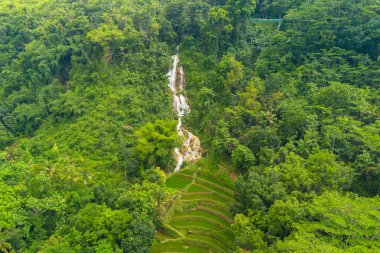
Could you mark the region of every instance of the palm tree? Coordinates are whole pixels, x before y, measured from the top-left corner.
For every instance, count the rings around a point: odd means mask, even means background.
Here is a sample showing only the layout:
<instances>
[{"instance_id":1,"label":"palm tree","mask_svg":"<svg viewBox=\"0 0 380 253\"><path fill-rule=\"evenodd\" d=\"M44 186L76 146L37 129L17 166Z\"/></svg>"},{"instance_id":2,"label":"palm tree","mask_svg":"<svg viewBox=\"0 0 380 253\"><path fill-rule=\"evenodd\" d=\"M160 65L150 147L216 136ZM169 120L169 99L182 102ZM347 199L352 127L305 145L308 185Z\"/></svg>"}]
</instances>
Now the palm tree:
<instances>
[{"instance_id":1,"label":"palm tree","mask_svg":"<svg viewBox=\"0 0 380 253\"><path fill-rule=\"evenodd\" d=\"M10 243L0 242L0 253L14 253L14 252Z\"/></svg>"}]
</instances>

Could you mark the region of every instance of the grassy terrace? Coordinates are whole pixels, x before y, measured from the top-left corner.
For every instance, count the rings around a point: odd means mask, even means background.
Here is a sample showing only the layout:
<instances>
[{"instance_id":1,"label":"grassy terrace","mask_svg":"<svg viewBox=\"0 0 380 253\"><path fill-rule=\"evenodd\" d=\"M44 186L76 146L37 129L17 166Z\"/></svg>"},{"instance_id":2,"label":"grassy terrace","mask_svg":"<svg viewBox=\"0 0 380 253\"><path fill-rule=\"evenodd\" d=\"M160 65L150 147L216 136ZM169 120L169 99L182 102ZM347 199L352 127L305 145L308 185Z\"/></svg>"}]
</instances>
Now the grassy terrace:
<instances>
[{"instance_id":1,"label":"grassy terrace","mask_svg":"<svg viewBox=\"0 0 380 253\"><path fill-rule=\"evenodd\" d=\"M188 177L184 177L180 175L176 176L173 176L168 179L166 183L167 187L175 189L182 189L186 187L188 185L192 183L192 178Z\"/></svg>"},{"instance_id":2,"label":"grassy terrace","mask_svg":"<svg viewBox=\"0 0 380 253\"><path fill-rule=\"evenodd\" d=\"M209 253L209 251L207 248L195 245L189 245L185 243L184 243L180 240L175 240L173 241L167 242L159 244L155 244L152 249L152 252L163 252L161 253L168 252L179 252L198 253Z\"/></svg>"},{"instance_id":3,"label":"grassy terrace","mask_svg":"<svg viewBox=\"0 0 380 253\"><path fill-rule=\"evenodd\" d=\"M170 217L166 217L168 227L180 232L174 235L167 231L163 231L157 232L155 242L152 248L152 253L175 252L204 253L202 252L212 253L227 252L232 249L233 243L233 235L230 226L233 220L232 215L229 210L229 206L233 204L237 204L233 197L234 193L232 186L233 184L232 180L227 177L222 180L213 177L207 172L203 173L198 169L191 167L170 176L167 181L167 187L178 190L179 196L169 212Z\"/></svg>"},{"instance_id":4,"label":"grassy terrace","mask_svg":"<svg viewBox=\"0 0 380 253\"><path fill-rule=\"evenodd\" d=\"M205 220L210 222L214 222L225 225L227 229L229 227L230 223L230 222L211 213L206 212L208 211L203 211L193 210L195 211L190 211L178 214L173 216L173 220L192 220L195 222L199 220Z\"/></svg>"}]
</instances>

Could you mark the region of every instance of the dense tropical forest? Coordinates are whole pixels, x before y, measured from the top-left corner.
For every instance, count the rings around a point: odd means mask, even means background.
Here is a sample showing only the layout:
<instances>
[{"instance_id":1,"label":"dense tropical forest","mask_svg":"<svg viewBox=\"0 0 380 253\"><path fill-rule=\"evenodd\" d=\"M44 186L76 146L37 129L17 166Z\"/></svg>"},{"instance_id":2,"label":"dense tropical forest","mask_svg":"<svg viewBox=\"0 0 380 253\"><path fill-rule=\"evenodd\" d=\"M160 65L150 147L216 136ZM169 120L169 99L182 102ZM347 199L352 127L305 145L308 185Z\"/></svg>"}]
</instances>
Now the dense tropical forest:
<instances>
[{"instance_id":1,"label":"dense tropical forest","mask_svg":"<svg viewBox=\"0 0 380 253\"><path fill-rule=\"evenodd\" d=\"M380 4L377 0L69 0L1 0L0 5L0 253L21 252L209 252L380 252ZM181 122L202 141L202 158L196 161L185 161L179 173L173 173L177 160L174 149L180 147L184 140L177 128L178 116L175 112L167 74L173 65L172 55L177 54L184 73L185 95L192 110Z\"/></svg>"}]
</instances>

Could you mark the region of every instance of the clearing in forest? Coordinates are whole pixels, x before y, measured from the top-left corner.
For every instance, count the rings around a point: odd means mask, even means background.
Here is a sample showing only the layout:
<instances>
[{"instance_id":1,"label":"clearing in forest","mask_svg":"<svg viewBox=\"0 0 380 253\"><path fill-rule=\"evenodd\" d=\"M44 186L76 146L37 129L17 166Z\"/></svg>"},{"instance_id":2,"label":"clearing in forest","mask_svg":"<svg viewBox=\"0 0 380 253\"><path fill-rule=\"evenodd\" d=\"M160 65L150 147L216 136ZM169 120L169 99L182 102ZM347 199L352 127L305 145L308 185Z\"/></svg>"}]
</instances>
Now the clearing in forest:
<instances>
[{"instance_id":1,"label":"clearing in forest","mask_svg":"<svg viewBox=\"0 0 380 253\"><path fill-rule=\"evenodd\" d=\"M189 253L220 253L227 252L232 249L233 243L233 235L230 226L233 221L232 215L229 210L231 205L236 204L234 199L233 182L227 177L223 177L223 180L214 176L208 171L204 171L194 166L183 170L170 176L167 181L167 187L174 189L177 193L172 205L167 211L164 218L165 224L165 228L161 231L157 232L155 241L152 247L152 253L184 252Z\"/></svg>"}]
</instances>

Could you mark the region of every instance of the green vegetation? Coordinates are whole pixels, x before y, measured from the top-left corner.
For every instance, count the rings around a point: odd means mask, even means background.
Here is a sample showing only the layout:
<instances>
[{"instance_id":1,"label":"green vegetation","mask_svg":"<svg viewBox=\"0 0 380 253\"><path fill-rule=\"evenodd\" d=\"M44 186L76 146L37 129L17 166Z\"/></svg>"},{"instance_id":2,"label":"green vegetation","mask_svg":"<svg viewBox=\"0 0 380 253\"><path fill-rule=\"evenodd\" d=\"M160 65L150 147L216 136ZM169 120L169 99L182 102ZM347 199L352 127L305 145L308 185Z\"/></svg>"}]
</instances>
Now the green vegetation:
<instances>
[{"instance_id":1,"label":"green vegetation","mask_svg":"<svg viewBox=\"0 0 380 253\"><path fill-rule=\"evenodd\" d=\"M166 121L160 120L153 123L148 123L136 131L137 138L137 144L134 148L140 159L144 163L144 167L148 168L154 166L159 166L168 170L174 166L173 160L171 155L173 148L179 145L178 138L176 131L177 122L173 120L174 121Z\"/></svg>"},{"instance_id":2,"label":"green vegetation","mask_svg":"<svg viewBox=\"0 0 380 253\"><path fill-rule=\"evenodd\" d=\"M151 10L153 3L138 3L134 1L0 1L0 225L0 252L148 252L159 220L158 204L165 198L164 176L157 166L168 171L173 163L171 153L177 141L170 98L166 90L167 80L165 74L170 65L171 47L159 37L158 27L167 21L159 12Z\"/></svg>"},{"instance_id":3,"label":"green vegetation","mask_svg":"<svg viewBox=\"0 0 380 253\"><path fill-rule=\"evenodd\" d=\"M194 244L190 245L186 244L181 241L177 241L177 242L164 243L159 245L154 245L155 249L153 249L157 252L179 252L198 253L209 253L209 249L201 246L195 245Z\"/></svg>"},{"instance_id":4,"label":"green vegetation","mask_svg":"<svg viewBox=\"0 0 380 253\"><path fill-rule=\"evenodd\" d=\"M163 252L173 250L177 244L181 242L181 246L175 249L175 252L191 252L199 247L199 251L193 252L227 252L233 248L233 235L230 226L233 220L231 212L229 210L228 201L234 202L234 198L225 197L229 191L234 191L230 188L225 188L217 183L216 186L226 190L220 194L215 191L214 184L204 179L199 178L198 175L201 171L209 171L205 168L194 169L192 164L190 169L185 169L169 177L167 186L177 190L177 195L174 197L175 201L169 208L164 219L167 225L172 226L181 233L174 238L166 238L161 236L165 231L159 232L156 236L156 242L152 248L152 252ZM183 190L177 187L182 183L184 178L191 178L191 183L184 186ZM205 159L201 159L195 166L203 164ZM227 182L228 174L223 176ZM211 206L216 205L215 208L208 208Z\"/></svg>"},{"instance_id":5,"label":"green vegetation","mask_svg":"<svg viewBox=\"0 0 380 253\"><path fill-rule=\"evenodd\" d=\"M228 201L228 200L218 195L212 193L208 194L209 193L200 192L202 193L192 193L184 195L182 199L185 201L199 200L206 199L214 200L218 202Z\"/></svg>"},{"instance_id":6,"label":"green vegetation","mask_svg":"<svg viewBox=\"0 0 380 253\"><path fill-rule=\"evenodd\" d=\"M198 221L190 220L178 220L172 222L173 226L175 226L179 228L188 229L199 229L208 230L220 233L225 233L228 237L228 233L229 231L232 236L232 232L229 230L224 226L222 226L217 223L210 222L209 220L196 220Z\"/></svg>"},{"instance_id":7,"label":"green vegetation","mask_svg":"<svg viewBox=\"0 0 380 253\"><path fill-rule=\"evenodd\" d=\"M238 31L222 30L222 37L214 36L218 44L206 43L207 35L194 32L187 34L181 45L181 60L185 69L189 96L192 106L192 112L186 123L192 126L210 157L230 161L236 169L236 199L241 205L234 205L235 221L232 227L235 237L234 249L238 252L379 252L380 237L372 232L380 227L380 210L374 203L379 203L380 175L379 81L379 46L380 14L378 1L279 1L258 1L251 18L241 17ZM232 19L225 18L222 22L225 30L228 23L233 24ZM228 1L222 8L227 11L226 18L230 13ZM211 174L217 175L219 168L210 167ZM198 177L208 179L208 173L202 174L202 169ZM197 195L188 195L183 199L196 199ZM328 203L320 204L322 199L329 199ZM254 22L261 18L269 22ZM270 22L280 17L282 22ZM362 205L367 207L366 211L361 212Z\"/></svg>"},{"instance_id":8,"label":"green vegetation","mask_svg":"<svg viewBox=\"0 0 380 253\"><path fill-rule=\"evenodd\" d=\"M193 211L188 211L184 214L177 214L173 215L174 219L176 217L178 217L179 220L183 218L181 217L185 218L189 216L204 217L212 220L217 222L221 224L226 224L224 225L229 226L230 224L228 221L228 220L221 218L215 215L214 213L208 212L208 210L204 211L196 210L191 210Z\"/></svg>"},{"instance_id":9,"label":"green vegetation","mask_svg":"<svg viewBox=\"0 0 380 253\"><path fill-rule=\"evenodd\" d=\"M224 0L220 1L150 0L1 0L0 9L0 252L187 252L380 252L380 245L380 47L380 6L378 0ZM177 132L167 74L178 44L180 62L185 72L185 94L192 112L181 120L202 142L203 158L194 163L185 162L183 171L171 175L175 164L174 150L183 141Z\"/></svg>"},{"instance_id":10,"label":"green vegetation","mask_svg":"<svg viewBox=\"0 0 380 253\"><path fill-rule=\"evenodd\" d=\"M190 188L186 191L189 193L193 193L198 192L208 193L210 191L208 190L207 189L202 187L195 184L192 184Z\"/></svg>"},{"instance_id":11,"label":"green vegetation","mask_svg":"<svg viewBox=\"0 0 380 253\"><path fill-rule=\"evenodd\" d=\"M179 190L184 188L188 185L192 183L192 177L187 177L179 176L182 174L178 174L180 175L176 177L170 177L168 178L166 183L167 187Z\"/></svg>"}]
</instances>

